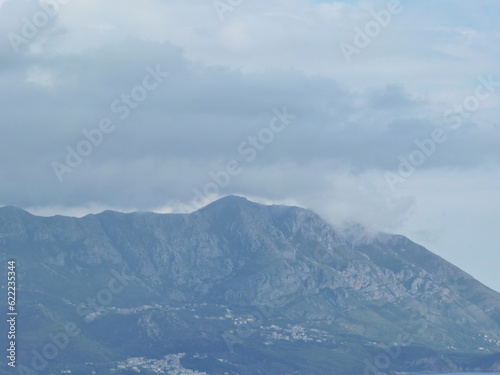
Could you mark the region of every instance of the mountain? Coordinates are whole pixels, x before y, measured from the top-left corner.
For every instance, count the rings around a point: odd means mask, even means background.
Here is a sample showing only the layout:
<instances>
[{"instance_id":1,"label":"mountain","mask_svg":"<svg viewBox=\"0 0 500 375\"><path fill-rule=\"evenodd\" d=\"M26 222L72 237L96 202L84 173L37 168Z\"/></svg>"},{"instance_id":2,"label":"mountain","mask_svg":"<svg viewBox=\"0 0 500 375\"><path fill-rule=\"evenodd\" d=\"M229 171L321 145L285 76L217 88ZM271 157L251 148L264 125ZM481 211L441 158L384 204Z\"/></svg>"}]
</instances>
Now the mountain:
<instances>
[{"instance_id":1,"label":"mountain","mask_svg":"<svg viewBox=\"0 0 500 375\"><path fill-rule=\"evenodd\" d=\"M17 298L17 368L0 367L0 374L48 374L69 371L73 374L212 374L296 374L307 375L405 373L473 371L500 371L500 294L488 288L445 260L400 235L380 234L373 236L343 235L313 212L297 207L260 205L241 197L228 196L190 214L121 213L109 211L80 218L62 217L37 217L15 207L0 208L0 253L2 280L7 279L7 260L16 259L18 287ZM7 332L7 323L3 321L0 332Z\"/></svg>"}]
</instances>

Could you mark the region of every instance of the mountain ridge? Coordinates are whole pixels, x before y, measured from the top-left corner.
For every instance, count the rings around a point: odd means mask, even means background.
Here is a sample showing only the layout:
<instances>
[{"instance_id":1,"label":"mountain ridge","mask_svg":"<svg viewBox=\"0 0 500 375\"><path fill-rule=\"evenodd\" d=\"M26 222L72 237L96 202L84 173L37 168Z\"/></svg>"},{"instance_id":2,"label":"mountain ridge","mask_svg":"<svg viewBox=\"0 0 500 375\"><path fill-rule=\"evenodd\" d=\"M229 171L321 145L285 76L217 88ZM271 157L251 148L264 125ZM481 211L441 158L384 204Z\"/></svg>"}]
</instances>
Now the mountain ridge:
<instances>
[{"instance_id":1,"label":"mountain ridge","mask_svg":"<svg viewBox=\"0 0 500 375\"><path fill-rule=\"evenodd\" d=\"M500 350L500 295L445 260L401 235L380 234L367 241L353 241L343 236L317 214L303 208L278 205L266 206L230 195L190 214L122 213L107 211L78 218L61 216L43 217L22 214L23 210L0 209L0 261L17 257L23 301L20 305L30 314L20 332L24 345L22 353L26 359L46 339L47 327L57 327L68 321L81 322L82 334L75 339L74 347L61 353L57 361L78 374L98 370L102 373L118 373L117 363L131 357L157 358L185 353L184 366L209 373L252 374L256 373L277 374L293 373L308 374L362 374L366 369L363 363L378 357L382 347L398 343L403 332L412 339L398 344L401 353L391 361L391 372L408 372L500 369L500 360L496 356ZM125 281L124 292L109 294L114 298L92 307L88 298L97 300L117 274ZM306 359L311 356L318 359L317 365ZM200 360L196 355L207 356L207 361Z\"/></svg>"}]
</instances>

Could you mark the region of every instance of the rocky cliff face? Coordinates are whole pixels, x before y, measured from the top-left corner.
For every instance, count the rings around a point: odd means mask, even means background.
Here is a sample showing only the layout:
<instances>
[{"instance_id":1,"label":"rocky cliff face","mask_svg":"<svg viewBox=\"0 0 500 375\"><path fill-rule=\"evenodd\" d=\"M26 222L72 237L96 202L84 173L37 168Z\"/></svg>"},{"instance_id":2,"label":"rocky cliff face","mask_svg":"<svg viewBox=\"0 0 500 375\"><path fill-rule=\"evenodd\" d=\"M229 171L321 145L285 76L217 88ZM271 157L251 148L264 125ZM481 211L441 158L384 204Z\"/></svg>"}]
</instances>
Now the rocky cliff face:
<instances>
[{"instance_id":1,"label":"rocky cliff face","mask_svg":"<svg viewBox=\"0 0 500 375\"><path fill-rule=\"evenodd\" d=\"M402 236L383 234L362 241L342 236L316 214L297 207L265 206L231 195L191 214L118 213L109 211L79 219L64 217L41 218L12 207L0 208L0 257L3 265L10 258L17 259L20 284L19 297L20 325L19 348L23 366L40 373L70 369L75 373L134 373L136 369L146 373L154 370L218 374L333 374L474 370L499 370L500 359L500 295L444 260ZM79 333L59 348L56 359L45 358L43 350L68 323L75 324ZM34 362L38 352L42 359Z\"/></svg>"}]
</instances>

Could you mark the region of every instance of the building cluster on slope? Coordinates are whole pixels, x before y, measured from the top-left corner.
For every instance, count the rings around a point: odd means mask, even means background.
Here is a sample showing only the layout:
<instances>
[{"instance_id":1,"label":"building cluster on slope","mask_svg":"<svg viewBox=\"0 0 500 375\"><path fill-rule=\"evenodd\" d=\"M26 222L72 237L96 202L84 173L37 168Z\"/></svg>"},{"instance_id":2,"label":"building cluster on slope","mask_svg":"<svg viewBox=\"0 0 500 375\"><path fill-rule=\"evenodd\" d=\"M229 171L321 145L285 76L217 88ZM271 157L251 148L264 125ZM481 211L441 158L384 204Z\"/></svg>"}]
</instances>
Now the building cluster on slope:
<instances>
[{"instance_id":1,"label":"building cluster on slope","mask_svg":"<svg viewBox=\"0 0 500 375\"><path fill-rule=\"evenodd\" d=\"M200 372L184 368L181 363L181 359L187 354L184 353L180 353L167 355L162 359L149 359L142 357L138 357L128 358L125 362L120 362L117 366L117 370L131 370L140 373L146 371L159 374L178 375L209 375L204 372Z\"/></svg>"}]
</instances>

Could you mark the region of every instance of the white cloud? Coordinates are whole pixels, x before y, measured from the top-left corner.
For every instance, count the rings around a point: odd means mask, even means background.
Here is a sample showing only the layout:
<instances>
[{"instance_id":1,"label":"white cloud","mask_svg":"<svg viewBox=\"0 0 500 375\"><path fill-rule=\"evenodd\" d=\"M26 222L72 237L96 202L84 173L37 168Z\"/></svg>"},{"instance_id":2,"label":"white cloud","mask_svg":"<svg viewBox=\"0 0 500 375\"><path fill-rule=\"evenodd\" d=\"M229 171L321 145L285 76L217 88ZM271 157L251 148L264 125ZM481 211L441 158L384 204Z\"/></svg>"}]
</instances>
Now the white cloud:
<instances>
[{"instance_id":1,"label":"white cloud","mask_svg":"<svg viewBox=\"0 0 500 375\"><path fill-rule=\"evenodd\" d=\"M32 83L43 86L51 86L53 83L53 79L52 74L48 71L41 68L37 66L34 66L28 70L26 77L26 82Z\"/></svg>"}]
</instances>

